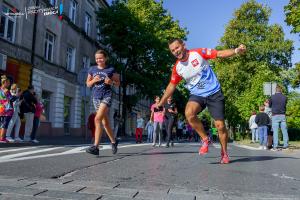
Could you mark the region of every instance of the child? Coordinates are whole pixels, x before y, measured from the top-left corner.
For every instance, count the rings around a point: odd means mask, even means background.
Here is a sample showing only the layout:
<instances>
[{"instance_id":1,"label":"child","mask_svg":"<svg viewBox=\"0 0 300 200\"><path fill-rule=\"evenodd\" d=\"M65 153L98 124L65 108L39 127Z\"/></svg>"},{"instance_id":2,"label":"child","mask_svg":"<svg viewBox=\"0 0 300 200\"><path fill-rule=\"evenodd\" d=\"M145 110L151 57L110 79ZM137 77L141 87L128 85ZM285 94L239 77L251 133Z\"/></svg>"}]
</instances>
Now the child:
<instances>
[{"instance_id":1,"label":"child","mask_svg":"<svg viewBox=\"0 0 300 200\"><path fill-rule=\"evenodd\" d=\"M94 106L96 110L95 123L95 140L93 145L86 150L86 152L95 155L99 155L99 145L102 134L102 130L101 125L102 124L112 144L112 153L115 154L117 153L117 149L118 141L116 141L109 123L109 108L111 104L112 98L112 90L111 86L114 85L119 86L120 82L119 75L115 71L114 67L107 65L108 55L104 50L98 50L95 54L95 58L97 65L90 68L88 74L86 82L87 86L92 88L92 97Z\"/></svg>"},{"instance_id":2,"label":"child","mask_svg":"<svg viewBox=\"0 0 300 200\"><path fill-rule=\"evenodd\" d=\"M13 114L13 109L11 105L10 101L12 97L10 92L8 89L10 85L10 80L4 75L2 75L1 78L0 98L0 143L6 143L10 142L6 139L6 133L8 126Z\"/></svg>"},{"instance_id":3,"label":"child","mask_svg":"<svg viewBox=\"0 0 300 200\"><path fill-rule=\"evenodd\" d=\"M146 125L145 129L146 129L148 134L147 135L147 142L150 143L152 142L153 138L153 134L154 128L153 124L151 120L150 119Z\"/></svg>"},{"instance_id":4,"label":"child","mask_svg":"<svg viewBox=\"0 0 300 200\"><path fill-rule=\"evenodd\" d=\"M259 109L260 112L256 115L255 122L257 124L258 128L260 144L260 149L267 149L267 126L270 122L270 119L268 115L264 112L265 108L264 106L260 106Z\"/></svg>"}]
</instances>

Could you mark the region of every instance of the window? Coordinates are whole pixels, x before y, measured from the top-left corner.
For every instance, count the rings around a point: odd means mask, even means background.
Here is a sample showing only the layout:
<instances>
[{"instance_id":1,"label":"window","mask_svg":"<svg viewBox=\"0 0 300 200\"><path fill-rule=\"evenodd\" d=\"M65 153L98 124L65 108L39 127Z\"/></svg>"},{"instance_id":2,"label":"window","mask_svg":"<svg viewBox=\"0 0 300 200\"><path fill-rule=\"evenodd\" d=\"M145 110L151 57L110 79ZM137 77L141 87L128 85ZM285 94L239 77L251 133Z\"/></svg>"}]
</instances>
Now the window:
<instances>
[{"instance_id":1,"label":"window","mask_svg":"<svg viewBox=\"0 0 300 200\"><path fill-rule=\"evenodd\" d=\"M2 8L1 16L0 21L0 37L7 40L11 42L14 42L15 38L16 26L16 18L15 16L11 16L8 14L13 13L12 9L11 9L8 7L3 5Z\"/></svg>"},{"instance_id":2,"label":"window","mask_svg":"<svg viewBox=\"0 0 300 200\"><path fill-rule=\"evenodd\" d=\"M44 113L47 121L51 121L49 120L50 118L50 103L51 93L47 91L42 91L42 102L44 106Z\"/></svg>"},{"instance_id":3,"label":"window","mask_svg":"<svg viewBox=\"0 0 300 200\"><path fill-rule=\"evenodd\" d=\"M90 58L86 56L83 56L83 68L89 68L90 66Z\"/></svg>"},{"instance_id":4,"label":"window","mask_svg":"<svg viewBox=\"0 0 300 200\"><path fill-rule=\"evenodd\" d=\"M76 1L75 0L71 0L70 2L69 13L69 17L71 21L75 24L76 20L76 15L77 5L78 5Z\"/></svg>"},{"instance_id":5,"label":"window","mask_svg":"<svg viewBox=\"0 0 300 200\"><path fill-rule=\"evenodd\" d=\"M53 61L53 52L55 39L55 35L49 32L46 32L45 44L45 48L44 55L45 59L49 61Z\"/></svg>"},{"instance_id":6,"label":"window","mask_svg":"<svg viewBox=\"0 0 300 200\"><path fill-rule=\"evenodd\" d=\"M65 96L64 97L64 131L66 135L70 135L70 120L71 110L71 106L72 98Z\"/></svg>"},{"instance_id":7,"label":"window","mask_svg":"<svg viewBox=\"0 0 300 200\"><path fill-rule=\"evenodd\" d=\"M87 12L85 15L85 27L84 28L86 29L84 29L87 35L90 35L91 29L90 31L91 27L91 17Z\"/></svg>"},{"instance_id":8,"label":"window","mask_svg":"<svg viewBox=\"0 0 300 200\"><path fill-rule=\"evenodd\" d=\"M66 64L67 70L74 72L75 70L75 49L71 47L68 47L67 50L67 55Z\"/></svg>"},{"instance_id":9,"label":"window","mask_svg":"<svg viewBox=\"0 0 300 200\"><path fill-rule=\"evenodd\" d=\"M49 3L53 6L57 5L56 4L56 0L49 0Z\"/></svg>"}]
</instances>

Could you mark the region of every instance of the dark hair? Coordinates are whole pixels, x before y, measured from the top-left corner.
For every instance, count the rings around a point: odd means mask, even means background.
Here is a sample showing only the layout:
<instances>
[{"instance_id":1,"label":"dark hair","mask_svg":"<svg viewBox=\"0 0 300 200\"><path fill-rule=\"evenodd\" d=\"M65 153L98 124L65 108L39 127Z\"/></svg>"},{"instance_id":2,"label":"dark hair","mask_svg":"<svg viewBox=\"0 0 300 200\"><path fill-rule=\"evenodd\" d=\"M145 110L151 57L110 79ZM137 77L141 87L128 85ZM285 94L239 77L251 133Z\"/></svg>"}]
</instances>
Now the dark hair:
<instances>
[{"instance_id":1,"label":"dark hair","mask_svg":"<svg viewBox=\"0 0 300 200\"><path fill-rule=\"evenodd\" d=\"M168 41L168 45L169 45L177 41L181 44L183 43L183 40L179 38L173 38Z\"/></svg>"},{"instance_id":2,"label":"dark hair","mask_svg":"<svg viewBox=\"0 0 300 200\"><path fill-rule=\"evenodd\" d=\"M276 88L276 92L282 92L282 87L279 85L277 85Z\"/></svg>"},{"instance_id":3,"label":"dark hair","mask_svg":"<svg viewBox=\"0 0 300 200\"><path fill-rule=\"evenodd\" d=\"M98 54L103 54L105 58L108 58L108 55L106 51L101 49L99 51L98 49L95 53L95 55Z\"/></svg>"}]
</instances>

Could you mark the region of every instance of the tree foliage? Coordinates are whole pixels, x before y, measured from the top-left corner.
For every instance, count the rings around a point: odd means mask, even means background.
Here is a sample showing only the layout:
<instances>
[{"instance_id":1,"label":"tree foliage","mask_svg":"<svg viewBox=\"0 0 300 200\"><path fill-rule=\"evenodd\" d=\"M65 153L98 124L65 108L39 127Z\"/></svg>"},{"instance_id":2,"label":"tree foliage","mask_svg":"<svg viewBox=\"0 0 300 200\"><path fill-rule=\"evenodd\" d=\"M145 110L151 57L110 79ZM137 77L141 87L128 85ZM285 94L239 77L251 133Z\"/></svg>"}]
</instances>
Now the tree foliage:
<instances>
[{"instance_id":1,"label":"tree foliage","mask_svg":"<svg viewBox=\"0 0 300 200\"><path fill-rule=\"evenodd\" d=\"M273 81L285 85L289 84L289 80L284 76L284 72L288 71L291 66L291 56L293 49L292 41L284 39L284 34L281 26L274 24L269 26L269 19L271 12L270 8L254 1L250 0L237 9L234 14L234 18L230 21L226 27L225 32L217 49L222 49L235 48L240 44L245 44L247 47L247 53L243 55L225 59L218 59L213 62L214 67L221 83L226 100L226 107L225 111L229 124L243 124L249 117L252 110L257 110L259 105L267 98L263 93L263 83Z\"/></svg>"},{"instance_id":2,"label":"tree foliage","mask_svg":"<svg viewBox=\"0 0 300 200\"><path fill-rule=\"evenodd\" d=\"M284 8L286 16L286 20L285 18L286 23L290 26L292 26L292 32L295 33L300 33L300 1L298 0L290 0L288 5ZM295 87L299 87L300 85L300 63L297 63L295 66L293 75L292 86Z\"/></svg>"},{"instance_id":3,"label":"tree foliage","mask_svg":"<svg viewBox=\"0 0 300 200\"><path fill-rule=\"evenodd\" d=\"M118 0L113 2L109 8L101 9L98 13L98 18L100 33L102 36L100 42L108 47L116 59L113 61L117 68L125 74L125 78L123 84L127 85L134 84L137 90L136 96L147 96L160 95L168 80L170 75L170 68L174 60L169 52L167 43L172 37L186 38L187 31L179 26L178 22L173 19L162 6L162 2L157 2L154 0Z\"/></svg>"},{"instance_id":4,"label":"tree foliage","mask_svg":"<svg viewBox=\"0 0 300 200\"><path fill-rule=\"evenodd\" d=\"M293 128L300 128L300 94L298 93L292 92L294 93L289 94L288 98L287 113L287 119L288 127Z\"/></svg>"},{"instance_id":5,"label":"tree foliage","mask_svg":"<svg viewBox=\"0 0 300 200\"><path fill-rule=\"evenodd\" d=\"M292 32L296 33L300 33L300 1L298 0L290 0L288 5L286 5L284 9L285 11L286 16L286 20L285 20L287 24L293 27Z\"/></svg>"}]
</instances>

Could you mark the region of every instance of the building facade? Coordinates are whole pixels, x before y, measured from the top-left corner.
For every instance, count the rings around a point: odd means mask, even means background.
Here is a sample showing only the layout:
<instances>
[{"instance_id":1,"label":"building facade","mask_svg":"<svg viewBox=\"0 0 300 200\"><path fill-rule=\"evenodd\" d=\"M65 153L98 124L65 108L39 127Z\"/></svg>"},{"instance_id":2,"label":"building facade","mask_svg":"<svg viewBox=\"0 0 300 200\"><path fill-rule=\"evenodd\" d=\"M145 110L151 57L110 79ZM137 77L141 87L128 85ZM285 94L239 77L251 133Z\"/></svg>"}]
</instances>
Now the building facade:
<instances>
[{"instance_id":1,"label":"building facade","mask_svg":"<svg viewBox=\"0 0 300 200\"><path fill-rule=\"evenodd\" d=\"M35 91L41 98L45 107L45 113L46 121L41 122L41 126L38 135L57 136L64 135L81 136L86 134L85 125L89 113L94 112L90 99L90 90L85 87L86 74L88 69L94 61L94 52L101 47L101 43L97 42L100 36L97 29L96 12L99 8L108 7L106 0L5 0L0 0L1 15L0 28L0 73L5 74L15 82L24 90L31 84L35 87ZM137 105L144 105L136 108L125 117L126 121L126 132L131 133L134 126L136 112L143 112L145 116L149 114L149 101L143 100ZM115 89L110 115L111 120L113 124L113 113L118 111L122 108L122 104L118 89ZM49 13L49 8L56 8L57 14Z\"/></svg>"}]
</instances>

